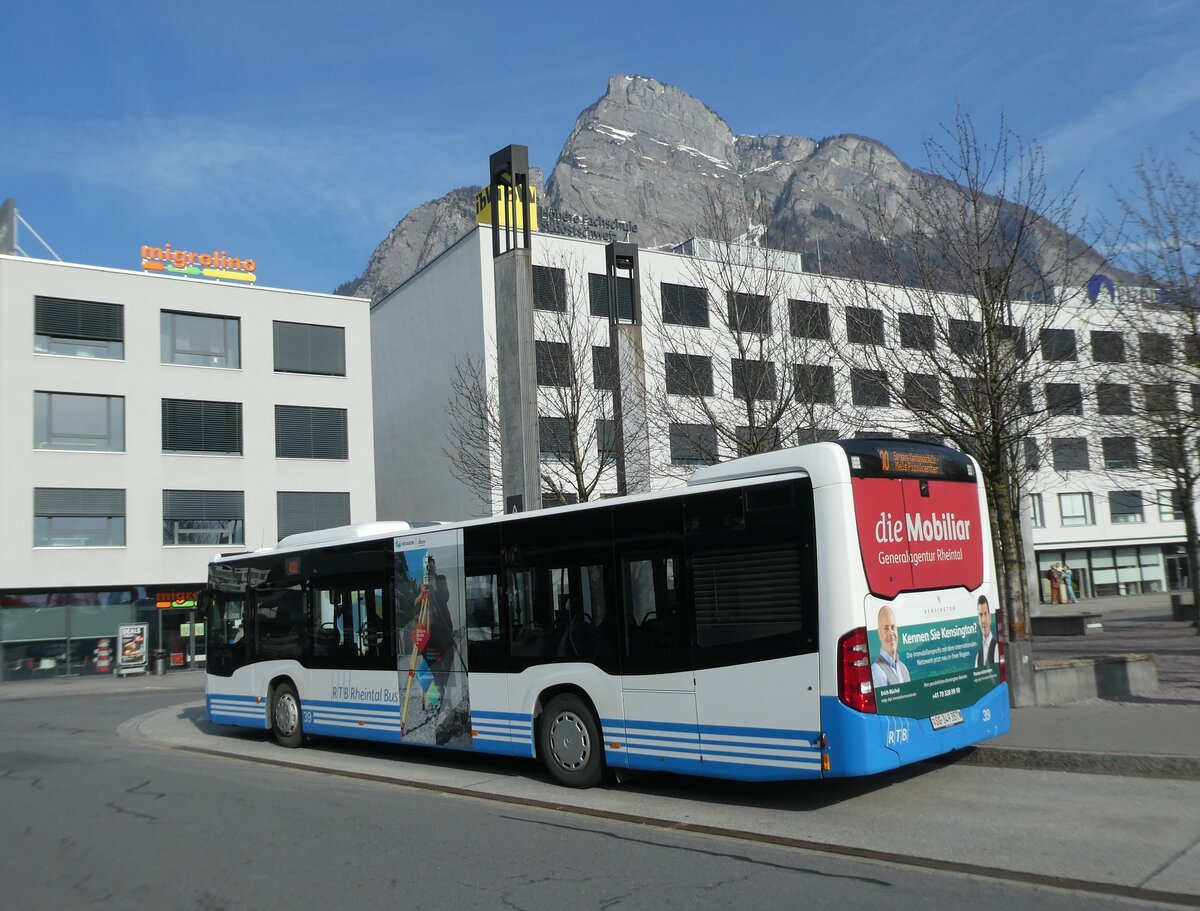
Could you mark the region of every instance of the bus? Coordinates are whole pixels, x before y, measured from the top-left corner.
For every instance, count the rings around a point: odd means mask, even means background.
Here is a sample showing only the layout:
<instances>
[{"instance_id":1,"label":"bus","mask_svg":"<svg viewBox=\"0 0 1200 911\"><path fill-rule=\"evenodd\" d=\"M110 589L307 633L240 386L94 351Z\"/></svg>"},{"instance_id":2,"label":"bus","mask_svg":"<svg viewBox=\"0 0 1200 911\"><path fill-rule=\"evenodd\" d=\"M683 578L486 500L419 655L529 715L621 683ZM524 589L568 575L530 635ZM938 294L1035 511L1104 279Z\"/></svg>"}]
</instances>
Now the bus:
<instances>
[{"instance_id":1,"label":"bus","mask_svg":"<svg viewBox=\"0 0 1200 911\"><path fill-rule=\"evenodd\" d=\"M948 447L903 440L850 439L753 455L701 468L682 487L538 511L449 523L377 523L295 535L264 552L219 557L209 566L206 702L211 722L268 730L283 747L297 747L311 734L538 758L558 783L581 788L633 770L656 770L737 780L774 780L869 775L963 748L1009 730L1009 691L994 617L995 573L985 494L974 459Z\"/></svg>"}]
</instances>

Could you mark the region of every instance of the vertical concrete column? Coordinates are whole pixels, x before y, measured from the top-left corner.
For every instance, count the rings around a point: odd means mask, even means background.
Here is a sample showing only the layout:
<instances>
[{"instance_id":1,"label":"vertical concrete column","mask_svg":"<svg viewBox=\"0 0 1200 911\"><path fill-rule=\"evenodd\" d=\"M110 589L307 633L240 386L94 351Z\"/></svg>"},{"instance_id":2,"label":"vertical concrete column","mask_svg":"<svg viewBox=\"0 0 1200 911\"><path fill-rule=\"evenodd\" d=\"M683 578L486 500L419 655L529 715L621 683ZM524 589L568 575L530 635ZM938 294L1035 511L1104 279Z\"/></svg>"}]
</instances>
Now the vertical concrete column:
<instances>
[{"instance_id":1,"label":"vertical concrete column","mask_svg":"<svg viewBox=\"0 0 1200 911\"><path fill-rule=\"evenodd\" d=\"M529 248L515 248L493 258L496 311L496 333L503 500L505 511L525 511L540 509L539 445L536 366L532 298L532 257Z\"/></svg>"},{"instance_id":2,"label":"vertical concrete column","mask_svg":"<svg viewBox=\"0 0 1200 911\"><path fill-rule=\"evenodd\" d=\"M651 488L651 461L646 396L645 369L642 329L641 324L613 323L610 327L610 343L616 363L617 381L614 391L614 417L616 425L618 459L617 463L618 491L623 494L647 493Z\"/></svg>"}]
</instances>

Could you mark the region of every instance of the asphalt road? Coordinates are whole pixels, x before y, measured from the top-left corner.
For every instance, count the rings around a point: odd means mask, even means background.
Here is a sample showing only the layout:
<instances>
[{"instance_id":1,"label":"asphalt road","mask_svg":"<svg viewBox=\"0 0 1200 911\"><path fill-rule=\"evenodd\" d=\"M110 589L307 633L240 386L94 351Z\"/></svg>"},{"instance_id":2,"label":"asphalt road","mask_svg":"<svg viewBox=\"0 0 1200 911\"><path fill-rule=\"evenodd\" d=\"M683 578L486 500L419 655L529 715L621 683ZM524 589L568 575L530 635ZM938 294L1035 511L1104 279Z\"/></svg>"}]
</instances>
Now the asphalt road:
<instances>
[{"instance_id":1,"label":"asphalt road","mask_svg":"<svg viewBox=\"0 0 1200 911\"><path fill-rule=\"evenodd\" d=\"M1054 888L1046 877L1020 882L805 849L792 842L760 841L630 821L654 801L677 800L714 809L735 823L745 812L772 814L819 845L835 846L832 819L854 827L873 814L882 829L903 833L903 821L934 799L944 815L973 791L985 802L994 798L999 825L962 826L962 855L985 869L1004 866L1011 813L1025 814L1031 832L1044 824L1055 830L1054 806L1035 806L1041 795L1007 795L1017 774L965 768L931 768L867 782L753 788L657 777L595 793L614 812L582 814L570 810L578 794L550 785L535 765L473 756L429 766L474 778L513 778L542 801L499 800L473 796L457 790L420 789L351 774L332 774L167 748L128 733L149 717L193 719L197 709L180 704L181 693L147 692L116 696L81 695L0 702L0 883L5 907L73 909L94 907L195 909L416 907L549 909L574 908L886 907L899 911L945 907L1075 909L1142 905L1108 883L1088 891ZM1194 784L1058 775L1063 804L1078 801L1095 830L1126 831L1131 842L1151 836L1174 800L1196 806ZM337 745L313 750L312 762L329 752L363 763L389 762L374 747ZM1130 819L1122 801L1096 793L1098 779L1153 805ZM283 751L241 733L240 739L255 751L261 745L295 761L310 751ZM1060 863L1062 875L1072 875L1074 845L1065 845ZM1145 887L1170 885L1172 872L1167 864ZM1045 773L1025 773L1041 787Z\"/></svg>"}]
</instances>

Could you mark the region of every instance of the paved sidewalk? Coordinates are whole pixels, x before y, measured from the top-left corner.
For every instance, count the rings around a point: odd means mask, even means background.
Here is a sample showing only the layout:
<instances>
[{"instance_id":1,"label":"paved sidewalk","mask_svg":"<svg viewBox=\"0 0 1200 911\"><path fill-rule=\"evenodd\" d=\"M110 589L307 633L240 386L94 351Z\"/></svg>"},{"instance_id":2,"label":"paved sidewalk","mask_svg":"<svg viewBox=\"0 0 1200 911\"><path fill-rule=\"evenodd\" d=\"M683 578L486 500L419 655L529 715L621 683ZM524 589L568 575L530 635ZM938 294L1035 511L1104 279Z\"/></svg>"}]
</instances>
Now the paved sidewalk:
<instances>
[{"instance_id":1,"label":"paved sidewalk","mask_svg":"<svg viewBox=\"0 0 1200 911\"><path fill-rule=\"evenodd\" d=\"M1200 640L1196 628L1185 622L1171 620L1169 596L1162 594L1084 601L1077 605L1041 605L1042 612L1095 611L1103 616L1103 631L1084 636L1038 637L1033 640L1034 661L1114 654L1147 653L1155 656L1161 689L1151 696L1088 700L1061 705L1014 708L1011 733L965 753L958 761L991 766L1177 778L1200 779ZM113 677L109 676L75 677L0 684L0 701L85 693L118 695L155 690L178 690L182 699L199 699L205 690L202 670L172 670L162 676Z\"/></svg>"}]
</instances>

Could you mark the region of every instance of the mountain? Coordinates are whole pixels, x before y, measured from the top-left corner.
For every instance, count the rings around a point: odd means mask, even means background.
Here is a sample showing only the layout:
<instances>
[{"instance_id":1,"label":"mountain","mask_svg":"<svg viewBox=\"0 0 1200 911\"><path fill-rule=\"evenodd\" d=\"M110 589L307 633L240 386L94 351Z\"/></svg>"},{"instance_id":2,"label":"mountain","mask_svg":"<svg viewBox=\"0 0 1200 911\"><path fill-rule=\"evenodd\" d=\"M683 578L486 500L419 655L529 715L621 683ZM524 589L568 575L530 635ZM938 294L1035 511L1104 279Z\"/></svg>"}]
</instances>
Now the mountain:
<instances>
[{"instance_id":1,"label":"mountain","mask_svg":"<svg viewBox=\"0 0 1200 911\"><path fill-rule=\"evenodd\" d=\"M865 251L866 226L860 209L878 195L891 207L919 181L931 178L910 168L882 143L859 135L843 135L817 140L792 135L735 135L723 118L688 93L648 77L613 75L603 96L580 114L542 190L540 173L529 178L539 190L539 208L635 223L638 232L630 237L644 247L675 245L696 234L703 200L724 194L742 198L765 218L765 224L747 226L748 234L763 237L770 246L806 254L805 263L835 274L845 272L852 251ZM363 275L337 290L379 299L456 240L475 223L474 195L480 188L466 186L408 213L373 253Z\"/></svg>"}]
</instances>

